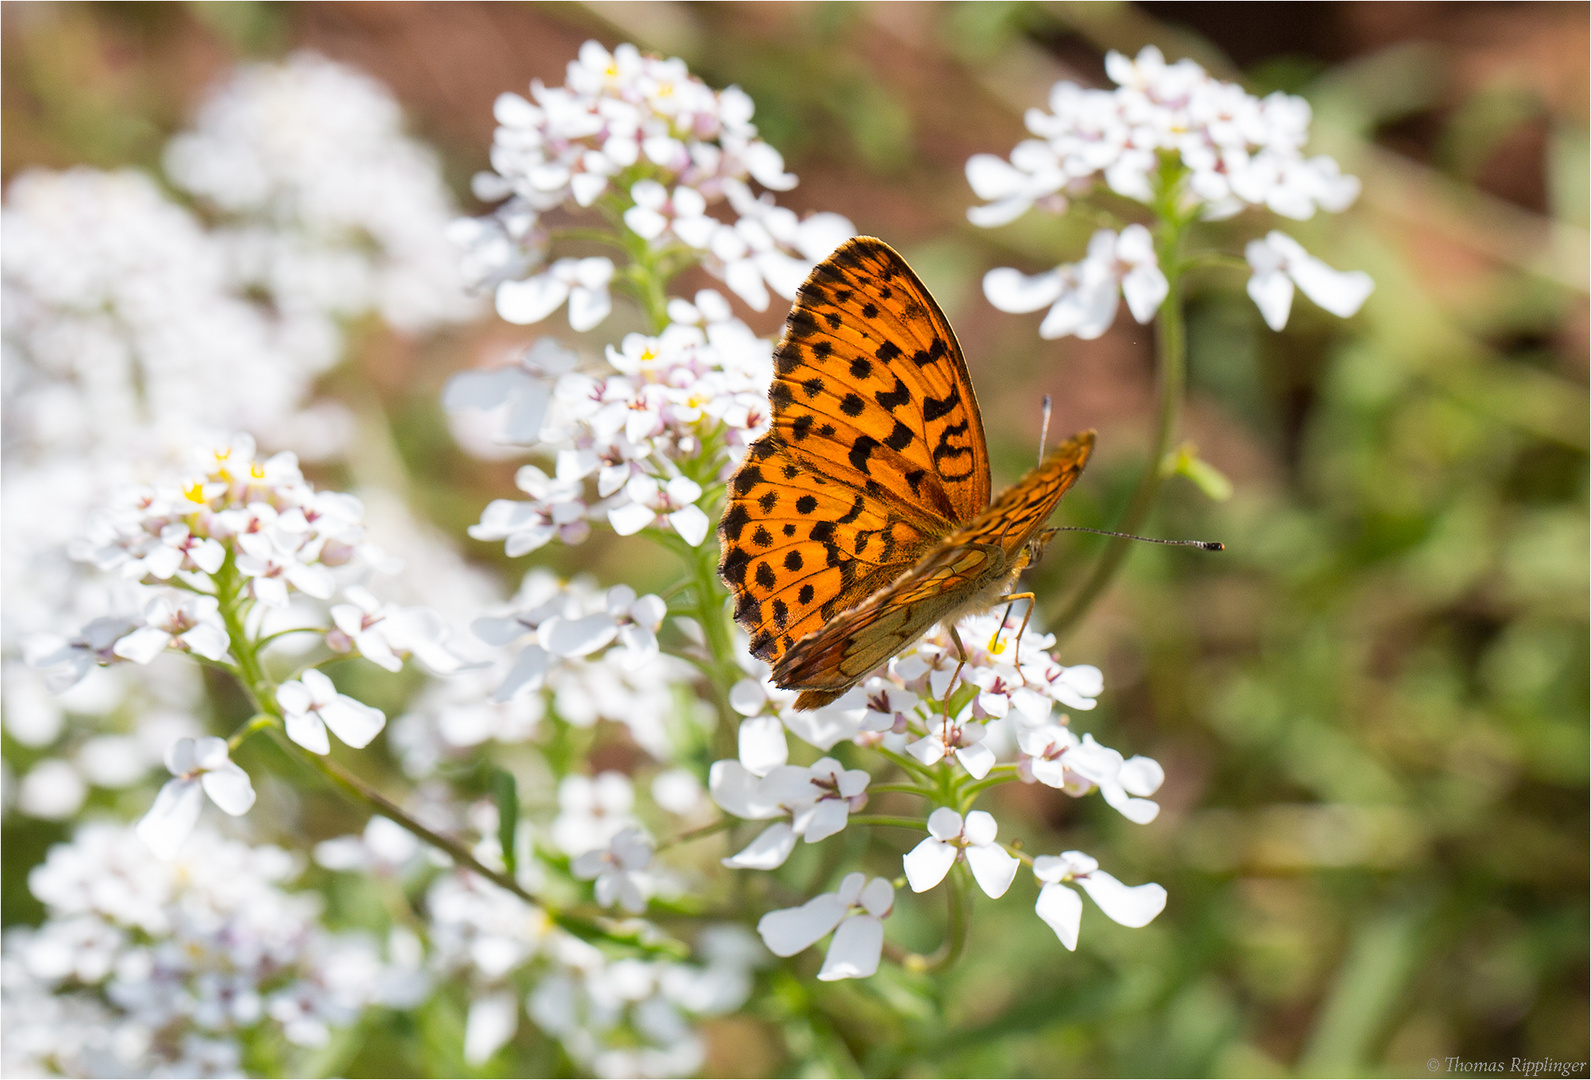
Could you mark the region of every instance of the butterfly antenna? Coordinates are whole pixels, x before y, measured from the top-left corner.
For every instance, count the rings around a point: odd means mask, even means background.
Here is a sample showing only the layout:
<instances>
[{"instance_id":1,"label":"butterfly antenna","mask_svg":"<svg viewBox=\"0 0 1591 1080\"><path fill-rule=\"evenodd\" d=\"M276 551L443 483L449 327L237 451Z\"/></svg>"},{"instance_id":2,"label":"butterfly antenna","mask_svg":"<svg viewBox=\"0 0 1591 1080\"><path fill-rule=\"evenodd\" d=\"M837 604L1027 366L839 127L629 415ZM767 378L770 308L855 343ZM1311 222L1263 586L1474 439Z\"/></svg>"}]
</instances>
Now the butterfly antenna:
<instances>
[{"instance_id":1,"label":"butterfly antenna","mask_svg":"<svg viewBox=\"0 0 1591 1080\"><path fill-rule=\"evenodd\" d=\"M1044 459L1044 453L1047 441L1047 435L1051 417L1051 396L1047 394L1043 396L1042 407L1042 415L1041 434L1038 457L1040 464Z\"/></svg>"},{"instance_id":2,"label":"butterfly antenna","mask_svg":"<svg viewBox=\"0 0 1591 1080\"><path fill-rule=\"evenodd\" d=\"M1224 544L1217 542L1186 540L1177 540L1143 537L1138 535L1074 526L1060 526L1056 531L1080 531L1094 534L1173 546L1194 547L1209 551L1224 551Z\"/></svg>"}]
</instances>

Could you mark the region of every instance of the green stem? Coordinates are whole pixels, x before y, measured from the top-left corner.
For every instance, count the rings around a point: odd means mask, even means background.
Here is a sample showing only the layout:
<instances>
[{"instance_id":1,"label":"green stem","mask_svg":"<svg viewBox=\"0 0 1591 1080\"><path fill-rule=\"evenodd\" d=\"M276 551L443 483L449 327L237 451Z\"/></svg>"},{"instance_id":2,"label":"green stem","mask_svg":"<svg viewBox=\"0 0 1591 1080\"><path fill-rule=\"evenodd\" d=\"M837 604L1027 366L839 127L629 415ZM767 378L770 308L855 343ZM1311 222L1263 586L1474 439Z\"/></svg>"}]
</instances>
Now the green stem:
<instances>
[{"instance_id":1,"label":"green stem","mask_svg":"<svg viewBox=\"0 0 1591 1080\"><path fill-rule=\"evenodd\" d=\"M739 819L728 817L724 817L710 824L693 829L663 841L658 844L655 850L661 851L676 845L689 842L730 829L739 823Z\"/></svg>"},{"instance_id":2,"label":"green stem","mask_svg":"<svg viewBox=\"0 0 1591 1080\"><path fill-rule=\"evenodd\" d=\"M276 718L267 713L261 712L239 727L227 740L229 753L234 751L246 740L255 733L277 724Z\"/></svg>"},{"instance_id":3,"label":"green stem","mask_svg":"<svg viewBox=\"0 0 1591 1080\"><path fill-rule=\"evenodd\" d=\"M1162 483L1162 464L1172 440L1184 394L1186 371L1186 337L1180 253L1183 228L1181 222L1169 221L1160 226L1157 244L1159 259L1168 279L1169 291L1157 317L1156 351L1158 374L1158 417L1144 472L1121 519L1114 525L1114 532L1137 533L1153 509ZM1127 554L1129 539L1109 538L1095 566L1051 626L1058 640L1067 637L1079 624L1111 582Z\"/></svg>"},{"instance_id":4,"label":"green stem","mask_svg":"<svg viewBox=\"0 0 1591 1080\"><path fill-rule=\"evenodd\" d=\"M956 963L963 951L968 931L970 877L964 864L959 861L953 866L947 885L947 925L945 941L935 953L924 959L925 970L935 973L945 971Z\"/></svg>"},{"instance_id":5,"label":"green stem","mask_svg":"<svg viewBox=\"0 0 1591 1080\"><path fill-rule=\"evenodd\" d=\"M848 823L856 825L879 826L905 828L922 831L926 831L927 824L925 819L886 815L859 815L853 814L848 816Z\"/></svg>"},{"instance_id":6,"label":"green stem","mask_svg":"<svg viewBox=\"0 0 1591 1080\"><path fill-rule=\"evenodd\" d=\"M995 766L985 778L959 788L958 793L962 803L962 813L969 809L977 794L986 789L1016 780L1017 774L1015 764Z\"/></svg>"}]
</instances>

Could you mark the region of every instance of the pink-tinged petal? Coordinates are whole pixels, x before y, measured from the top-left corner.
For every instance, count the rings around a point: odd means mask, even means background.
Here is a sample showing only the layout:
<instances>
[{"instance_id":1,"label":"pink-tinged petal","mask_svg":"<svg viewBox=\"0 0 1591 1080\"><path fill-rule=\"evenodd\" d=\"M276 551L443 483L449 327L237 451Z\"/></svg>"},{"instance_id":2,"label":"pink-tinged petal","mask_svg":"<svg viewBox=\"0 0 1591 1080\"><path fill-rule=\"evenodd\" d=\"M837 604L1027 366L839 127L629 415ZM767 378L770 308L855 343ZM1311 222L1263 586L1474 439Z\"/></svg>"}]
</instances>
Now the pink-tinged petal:
<instances>
[{"instance_id":1,"label":"pink-tinged petal","mask_svg":"<svg viewBox=\"0 0 1591 1080\"><path fill-rule=\"evenodd\" d=\"M775 716L750 716L741 722L738 735L739 760L749 772L757 776L765 776L778 767L786 764L788 760L788 746L783 723Z\"/></svg>"},{"instance_id":2,"label":"pink-tinged petal","mask_svg":"<svg viewBox=\"0 0 1591 1080\"><path fill-rule=\"evenodd\" d=\"M876 973L880 959L884 935L882 923L872 915L853 915L841 922L833 937L823 965L817 977L821 981L833 981L850 978L866 978Z\"/></svg>"},{"instance_id":3,"label":"pink-tinged petal","mask_svg":"<svg viewBox=\"0 0 1591 1080\"><path fill-rule=\"evenodd\" d=\"M285 719L286 734L295 743L316 754L325 755L329 753L330 747L325 725L319 716L313 713L297 713L289 712Z\"/></svg>"},{"instance_id":4,"label":"pink-tinged petal","mask_svg":"<svg viewBox=\"0 0 1591 1080\"><path fill-rule=\"evenodd\" d=\"M794 955L815 943L836 928L847 913L850 904L835 893L826 893L813 898L798 908L782 909L767 913L758 923L757 929L767 948L777 956L786 957Z\"/></svg>"},{"instance_id":5,"label":"pink-tinged petal","mask_svg":"<svg viewBox=\"0 0 1591 1080\"><path fill-rule=\"evenodd\" d=\"M1156 883L1148 883L1134 887L1127 886L1106 872L1097 869L1076 880L1106 915L1122 925L1134 928L1145 926L1164 909L1167 899L1166 889Z\"/></svg>"},{"instance_id":6,"label":"pink-tinged petal","mask_svg":"<svg viewBox=\"0 0 1591 1080\"><path fill-rule=\"evenodd\" d=\"M914 849L903 856L903 868L912 891L920 893L934 887L941 882L956 860L957 850L954 846L931 837L920 842Z\"/></svg>"},{"instance_id":7,"label":"pink-tinged petal","mask_svg":"<svg viewBox=\"0 0 1591 1080\"><path fill-rule=\"evenodd\" d=\"M995 764L996 756L991 748L982 742L977 742L970 746L957 748L955 752L956 757L971 776L981 780Z\"/></svg>"},{"instance_id":8,"label":"pink-tinged petal","mask_svg":"<svg viewBox=\"0 0 1591 1080\"><path fill-rule=\"evenodd\" d=\"M204 773L199 780L206 794L222 810L232 816L239 816L247 812L255 802L255 794L249 776L240 766L229 761Z\"/></svg>"},{"instance_id":9,"label":"pink-tinged petal","mask_svg":"<svg viewBox=\"0 0 1591 1080\"><path fill-rule=\"evenodd\" d=\"M776 822L768 827L740 852L733 856L723 858L720 862L728 868L771 870L783 865L795 847L796 834L788 823Z\"/></svg>"},{"instance_id":10,"label":"pink-tinged petal","mask_svg":"<svg viewBox=\"0 0 1591 1080\"><path fill-rule=\"evenodd\" d=\"M137 836L158 857L166 861L174 858L197 823L203 799L199 782L175 777L162 787L153 805L136 827Z\"/></svg>"},{"instance_id":11,"label":"pink-tinged petal","mask_svg":"<svg viewBox=\"0 0 1591 1080\"><path fill-rule=\"evenodd\" d=\"M146 666L170 644L172 637L167 631L155 626L145 626L123 637L117 641L112 650L115 655Z\"/></svg>"},{"instance_id":12,"label":"pink-tinged petal","mask_svg":"<svg viewBox=\"0 0 1591 1080\"><path fill-rule=\"evenodd\" d=\"M1075 952L1078 940L1082 908L1082 899L1078 893L1064 885L1052 883L1043 886L1035 905L1035 911L1054 931L1065 948Z\"/></svg>"},{"instance_id":13,"label":"pink-tinged petal","mask_svg":"<svg viewBox=\"0 0 1591 1080\"><path fill-rule=\"evenodd\" d=\"M1009 313L1023 313L1035 311L1054 303L1061 295L1064 285L1061 273L1056 270L1032 276L1026 275L1012 268L1003 267L990 270L983 279L984 292L991 305L1001 311Z\"/></svg>"},{"instance_id":14,"label":"pink-tinged petal","mask_svg":"<svg viewBox=\"0 0 1591 1080\"><path fill-rule=\"evenodd\" d=\"M927 820L927 830L932 837L938 840L949 841L960 837L963 826L963 820L960 814L947 807L939 807L932 812Z\"/></svg>"},{"instance_id":15,"label":"pink-tinged petal","mask_svg":"<svg viewBox=\"0 0 1591 1080\"><path fill-rule=\"evenodd\" d=\"M825 799L818 802L803 831L803 836L806 842L813 843L824 839L841 831L847 825L849 808L847 802L842 799Z\"/></svg>"},{"instance_id":16,"label":"pink-tinged petal","mask_svg":"<svg viewBox=\"0 0 1591 1080\"><path fill-rule=\"evenodd\" d=\"M550 664L550 654L538 644L532 644L525 647L518 655L513 666L502 683L493 694L491 700L497 703L503 703L540 689L544 683Z\"/></svg>"},{"instance_id":17,"label":"pink-tinged petal","mask_svg":"<svg viewBox=\"0 0 1591 1080\"><path fill-rule=\"evenodd\" d=\"M877 877L869 881L859 896L859 903L867 912L876 917L883 918L891 912L893 906L894 892L893 885L886 879Z\"/></svg>"},{"instance_id":18,"label":"pink-tinged petal","mask_svg":"<svg viewBox=\"0 0 1591 1080\"><path fill-rule=\"evenodd\" d=\"M985 893L992 898L998 898L1006 892L1012 882L1021 863L1000 846L991 844L987 846L970 846L964 850L966 859L974 878Z\"/></svg>"},{"instance_id":19,"label":"pink-tinged petal","mask_svg":"<svg viewBox=\"0 0 1591 1080\"><path fill-rule=\"evenodd\" d=\"M472 1002L467 1016L464 1040L464 1055L467 1062L474 1067L483 1065L514 1036L518 1023L518 1001L513 993L505 992L476 999Z\"/></svg>"}]
</instances>

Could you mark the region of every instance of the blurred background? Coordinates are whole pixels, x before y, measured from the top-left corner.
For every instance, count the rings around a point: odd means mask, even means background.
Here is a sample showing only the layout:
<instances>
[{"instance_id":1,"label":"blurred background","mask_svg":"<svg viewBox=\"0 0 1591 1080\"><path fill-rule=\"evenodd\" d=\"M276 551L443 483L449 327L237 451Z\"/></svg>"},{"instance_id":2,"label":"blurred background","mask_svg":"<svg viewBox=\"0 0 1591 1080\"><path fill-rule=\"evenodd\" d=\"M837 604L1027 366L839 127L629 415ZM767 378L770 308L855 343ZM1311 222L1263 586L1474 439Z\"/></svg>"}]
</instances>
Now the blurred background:
<instances>
[{"instance_id":1,"label":"blurred background","mask_svg":"<svg viewBox=\"0 0 1591 1080\"><path fill-rule=\"evenodd\" d=\"M1000 816L1026 817L1028 843L1113 851L1119 877L1165 884L1170 906L1144 931L1090 920L1077 954L1064 953L1025 905L978 900L970 949L936 1006L869 985L783 982L751 1012L709 1024L710 1072L721 1075L1428 1075L1427 1059L1588 1058L1588 347L1588 7L1581 3L1016 3L770 4L19 4L0 5L5 183L32 167L161 168L162 149L236 63L311 49L382 80L402 104L409 132L437 149L459 207L476 213L467 178L487 164L494 96L539 77L554 85L587 37L682 57L711 86L739 83L757 103L756 123L802 181L780 201L799 211L836 211L902 250L952 317L978 387L1000 486L1022 472L1037 444L1039 394L1055 396L1057 429L1099 428L1101 452L1062 512L1065 522L1109 527L1138 475L1152 416L1150 334L1126 316L1101 340L1040 342L1034 318L997 314L978 288L991 266L1044 269L1080 254L1084 227L1037 213L991 233L968 226L964 162L974 152L1007 153L1055 79L1103 84L1103 51L1155 44L1261 93L1280 88L1308 98L1317 115L1311 151L1333 154L1365 187L1353 211L1288 229L1334 266L1368 270L1378 287L1359 317L1343 322L1300 303L1284 334L1266 331L1234 272L1195 277L1190 310L1190 394L1182 433L1234 486L1222 503L1180 479L1168 484L1152 534L1222 539L1229 550L1212 558L1144 547L1059 657L1106 672L1099 722L1124 752L1154 755L1167 769L1159 820L1137 828L1102 805L1011 785ZM317 385L363 424L346 468L402 491L410 513L459 538L490 498L512 495L513 462L483 462L459 450L437 401L452 371L494 362L535 334L484 317L421 335L365 323ZM5 924L41 918L24 878L67 825L11 810L3 827ZM498 545L465 541L469 562L510 582L532 561L634 582L634 547L598 540L509 562ZM1033 580L1053 605L1098 548L1084 537L1055 544ZM385 1055L346 1062L349 1076L420 1067L395 1032ZM7 735L9 767L26 769L35 751ZM589 337L610 342L640 318L623 315ZM784 313L739 314L771 334Z\"/></svg>"}]
</instances>

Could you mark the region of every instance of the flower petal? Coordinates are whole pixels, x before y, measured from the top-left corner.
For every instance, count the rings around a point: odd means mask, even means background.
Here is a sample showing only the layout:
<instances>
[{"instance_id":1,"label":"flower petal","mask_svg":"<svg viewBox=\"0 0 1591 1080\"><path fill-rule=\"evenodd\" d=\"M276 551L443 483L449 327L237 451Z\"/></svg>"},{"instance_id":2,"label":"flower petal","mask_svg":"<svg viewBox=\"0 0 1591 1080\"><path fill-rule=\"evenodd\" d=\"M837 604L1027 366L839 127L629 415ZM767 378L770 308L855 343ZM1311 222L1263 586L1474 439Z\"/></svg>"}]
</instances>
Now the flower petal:
<instances>
[{"instance_id":1,"label":"flower petal","mask_svg":"<svg viewBox=\"0 0 1591 1080\"><path fill-rule=\"evenodd\" d=\"M329 753L330 747L325 725L320 717L314 713L298 713L288 712L285 719L286 734L294 742L314 753L325 755Z\"/></svg>"},{"instance_id":2,"label":"flower petal","mask_svg":"<svg viewBox=\"0 0 1591 1080\"><path fill-rule=\"evenodd\" d=\"M159 858L166 860L174 858L197 823L203 800L199 783L193 780L175 778L164 784L151 808L139 822L135 831L140 840Z\"/></svg>"},{"instance_id":3,"label":"flower petal","mask_svg":"<svg viewBox=\"0 0 1591 1080\"><path fill-rule=\"evenodd\" d=\"M336 699L322 706L319 712L328 727L346 744L355 748L362 748L368 745L385 726L386 718L382 711L345 695L339 695Z\"/></svg>"},{"instance_id":4,"label":"flower petal","mask_svg":"<svg viewBox=\"0 0 1591 1080\"><path fill-rule=\"evenodd\" d=\"M821 981L869 977L877 972L884 936L882 923L871 915L853 915L841 922L835 933L824 962L817 977Z\"/></svg>"},{"instance_id":5,"label":"flower petal","mask_svg":"<svg viewBox=\"0 0 1591 1080\"><path fill-rule=\"evenodd\" d=\"M1007 852L1004 848L994 844L983 846L970 846L965 849L966 858L974 878L985 893L992 898L1000 898L1010 886L1021 863L1018 859Z\"/></svg>"},{"instance_id":6,"label":"flower petal","mask_svg":"<svg viewBox=\"0 0 1591 1080\"><path fill-rule=\"evenodd\" d=\"M1075 951L1079 934L1082 905L1081 895L1062 884L1046 884L1041 890L1035 905L1035 912L1053 929L1061 943L1069 950Z\"/></svg>"},{"instance_id":7,"label":"flower petal","mask_svg":"<svg viewBox=\"0 0 1591 1080\"><path fill-rule=\"evenodd\" d=\"M741 722L738 735L739 761L748 771L757 776L765 776L774 769L788 762L788 745L782 720L775 716L763 715L749 717Z\"/></svg>"},{"instance_id":8,"label":"flower petal","mask_svg":"<svg viewBox=\"0 0 1591 1080\"><path fill-rule=\"evenodd\" d=\"M757 929L765 945L777 956L786 957L794 955L815 943L838 926L847 913L849 904L835 893L825 893L813 898L798 908L781 909L765 914L758 923Z\"/></svg>"},{"instance_id":9,"label":"flower petal","mask_svg":"<svg viewBox=\"0 0 1591 1080\"><path fill-rule=\"evenodd\" d=\"M934 887L941 882L956 860L957 848L936 838L930 837L920 842L914 849L903 856L903 868L912 891L920 893Z\"/></svg>"},{"instance_id":10,"label":"flower petal","mask_svg":"<svg viewBox=\"0 0 1591 1080\"><path fill-rule=\"evenodd\" d=\"M464 1055L467 1062L474 1067L483 1065L516 1034L518 1020L518 1001L514 994L506 992L479 998L472 1002L468 1014L464 1039Z\"/></svg>"},{"instance_id":11,"label":"flower petal","mask_svg":"<svg viewBox=\"0 0 1591 1080\"><path fill-rule=\"evenodd\" d=\"M248 774L237 764L229 761L204 773L200 779L204 791L217 806L230 815L239 816L247 812L253 805L256 797Z\"/></svg>"},{"instance_id":12,"label":"flower petal","mask_svg":"<svg viewBox=\"0 0 1591 1080\"><path fill-rule=\"evenodd\" d=\"M1127 886L1103 870L1095 870L1077 881L1106 915L1122 925L1135 928L1145 926L1164 909L1167 899L1167 892L1161 885L1152 882L1134 887Z\"/></svg>"},{"instance_id":13,"label":"flower petal","mask_svg":"<svg viewBox=\"0 0 1591 1080\"><path fill-rule=\"evenodd\" d=\"M727 868L771 870L783 865L795 847L796 834L789 824L781 821L770 825L738 854L720 860Z\"/></svg>"}]
</instances>

